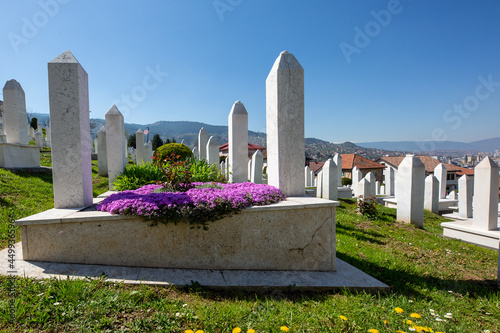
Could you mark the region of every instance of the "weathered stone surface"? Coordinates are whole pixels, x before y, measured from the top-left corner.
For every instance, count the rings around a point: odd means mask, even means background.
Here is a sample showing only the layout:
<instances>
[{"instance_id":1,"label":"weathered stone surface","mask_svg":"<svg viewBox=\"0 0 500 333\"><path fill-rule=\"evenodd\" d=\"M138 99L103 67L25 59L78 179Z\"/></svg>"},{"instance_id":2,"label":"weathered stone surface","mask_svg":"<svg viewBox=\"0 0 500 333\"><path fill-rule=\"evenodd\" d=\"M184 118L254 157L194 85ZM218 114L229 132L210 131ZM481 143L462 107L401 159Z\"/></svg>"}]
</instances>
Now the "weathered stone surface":
<instances>
[{"instance_id":1,"label":"weathered stone surface","mask_svg":"<svg viewBox=\"0 0 500 333\"><path fill-rule=\"evenodd\" d=\"M91 147L89 114L88 77L87 73L70 52L67 51L48 63L50 115L52 130L52 165L54 196L54 203L56 208L66 208L87 206L92 204L92 196Z\"/></svg>"},{"instance_id":2,"label":"weathered stone surface","mask_svg":"<svg viewBox=\"0 0 500 333\"><path fill-rule=\"evenodd\" d=\"M322 171L322 179L323 183L322 192L322 198L329 200L338 200L338 194L337 190L338 184L338 170L337 172L338 167L332 159L328 159L323 166Z\"/></svg>"},{"instance_id":3,"label":"weathered stone surface","mask_svg":"<svg viewBox=\"0 0 500 333\"><path fill-rule=\"evenodd\" d=\"M474 187L473 210L473 224L476 228L484 230L493 230L498 228L498 209L499 197L498 193L499 179L499 167L488 155L474 168Z\"/></svg>"},{"instance_id":4,"label":"weathered stone surface","mask_svg":"<svg viewBox=\"0 0 500 333\"><path fill-rule=\"evenodd\" d=\"M386 194L389 196L394 196L395 194L395 175L396 173L394 168L390 166L387 166L384 170L384 180L386 188Z\"/></svg>"},{"instance_id":5,"label":"weathered stone surface","mask_svg":"<svg viewBox=\"0 0 500 333\"><path fill-rule=\"evenodd\" d=\"M305 157L304 118L304 70L294 56L286 51L283 51L276 60L266 80L266 111L268 174L268 184L278 187L286 196L303 196L305 191L302 180Z\"/></svg>"},{"instance_id":6,"label":"weathered stone surface","mask_svg":"<svg viewBox=\"0 0 500 333\"><path fill-rule=\"evenodd\" d=\"M341 187L342 185L342 159L341 154L337 153L335 155L334 153L333 162L335 163L336 167L337 177L336 182L338 187Z\"/></svg>"},{"instance_id":7,"label":"weathered stone surface","mask_svg":"<svg viewBox=\"0 0 500 333\"><path fill-rule=\"evenodd\" d=\"M146 143L145 143L143 147L144 147L144 151L145 155L144 158L144 162L152 162L153 151L152 148L152 142L150 141Z\"/></svg>"},{"instance_id":8,"label":"weathered stone surface","mask_svg":"<svg viewBox=\"0 0 500 333\"><path fill-rule=\"evenodd\" d=\"M40 148L40 149L43 148L43 136L42 132L38 131L35 134L35 147Z\"/></svg>"},{"instance_id":9,"label":"weathered stone surface","mask_svg":"<svg viewBox=\"0 0 500 333\"><path fill-rule=\"evenodd\" d=\"M371 196L375 196L376 194L376 179L373 173L372 172L368 172L365 177L370 183L370 188L369 192Z\"/></svg>"},{"instance_id":10,"label":"weathered stone surface","mask_svg":"<svg viewBox=\"0 0 500 333\"><path fill-rule=\"evenodd\" d=\"M248 151L248 114L244 106L240 101L236 101L233 105L228 118L228 144L229 154L228 158L229 170L229 182L233 183L244 182L248 180L247 175Z\"/></svg>"},{"instance_id":11,"label":"weathered stone surface","mask_svg":"<svg viewBox=\"0 0 500 333\"><path fill-rule=\"evenodd\" d=\"M424 198L425 182L425 166L419 158L413 155L408 154L399 165L396 179L397 219L399 221L413 224L419 227L423 227Z\"/></svg>"},{"instance_id":12,"label":"weathered stone surface","mask_svg":"<svg viewBox=\"0 0 500 333\"><path fill-rule=\"evenodd\" d=\"M311 171L309 167L310 166L305 166L304 171L305 183L305 187L310 187L312 186L311 181L311 174L310 176Z\"/></svg>"},{"instance_id":13,"label":"weathered stone surface","mask_svg":"<svg viewBox=\"0 0 500 333\"><path fill-rule=\"evenodd\" d=\"M198 148L196 147L195 147L192 149L193 157L197 159L199 158Z\"/></svg>"},{"instance_id":14,"label":"weathered stone surface","mask_svg":"<svg viewBox=\"0 0 500 333\"><path fill-rule=\"evenodd\" d=\"M40 149L37 147L25 145L0 143L0 167L5 168L31 168L40 167Z\"/></svg>"},{"instance_id":15,"label":"weathered stone surface","mask_svg":"<svg viewBox=\"0 0 500 333\"><path fill-rule=\"evenodd\" d=\"M371 185L367 178L365 177L359 181L357 185L357 192L356 190L357 196L358 198L362 197L363 199L367 199L371 197L372 195L370 191L371 191Z\"/></svg>"},{"instance_id":16,"label":"weathered stone surface","mask_svg":"<svg viewBox=\"0 0 500 333\"><path fill-rule=\"evenodd\" d=\"M361 172L357 166L355 166L352 170L352 189L354 197L358 197L360 194L358 194L358 184L359 182L363 177Z\"/></svg>"},{"instance_id":17,"label":"weathered stone surface","mask_svg":"<svg viewBox=\"0 0 500 333\"><path fill-rule=\"evenodd\" d=\"M240 213L209 224L208 230L192 228L186 223L171 224L152 227L139 218L117 215L96 211L72 211L50 210L15 222L21 226L23 253L23 260L46 261L89 264L192 269L229 269L335 271L336 267L335 232L335 208L339 203L315 198L290 198L284 202L267 206L256 206L244 210Z\"/></svg>"},{"instance_id":18,"label":"weathered stone surface","mask_svg":"<svg viewBox=\"0 0 500 333\"><path fill-rule=\"evenodd\" d=\"M12 80L7 81L3 89L4 108L3 121L3 130L6 137L6 143L21 144L27 145L28 143L27 139L28 135L26 126L27 122L25 97L25 93L21 86L16 80L12 79Z\"/></svg>"},{"instance_id":19,"label":"weathered stone surface","mask_svg":"<svg viewBox=\"0 0 500 333\"><path fill-rule=\"evenodd\" d=\"M100 176L107 177L108 175L108 169L106 139L106 127L102 126L97 133L96 140L97 138L97 142L98 160L98 173Z\"/></svg>"},{"instance_id":20,"label":"weathered stone surface","mask_svg":"<svg viewBox=\"0 0 500 333\"><path fill-rule=\"evenodd\" d=\"M447 169L446 167L442 162L435 167L434 172L435 177L438 179L440 191L440 198L446 198L446 193L447 173Z\"/></svg>"}]
</instances>

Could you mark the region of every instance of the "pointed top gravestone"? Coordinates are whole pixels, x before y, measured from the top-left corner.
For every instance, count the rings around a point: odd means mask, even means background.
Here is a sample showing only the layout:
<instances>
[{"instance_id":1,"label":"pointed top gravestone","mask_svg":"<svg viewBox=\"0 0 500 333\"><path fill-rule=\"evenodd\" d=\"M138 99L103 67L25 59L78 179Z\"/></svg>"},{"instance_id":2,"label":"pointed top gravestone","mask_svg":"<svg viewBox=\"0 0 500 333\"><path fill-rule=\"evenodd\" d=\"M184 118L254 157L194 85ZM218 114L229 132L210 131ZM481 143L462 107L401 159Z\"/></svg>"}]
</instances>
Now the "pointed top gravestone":
<instances>
[{"instance_id":1,"label":"pointed top gravestone","mask_svg":"<svg viewBox=\"0 0 500 333\"><path fill-rule=\"evenodd\" d=\"M472 218L472 201L473 179L464 174L463 176L459 178L458 183L458 197L459 203L458 201L459 210L458 212L460 217L465 218Z\"/></svg>"},{"instance_id":2,"label":"pointed top gravestone","mask_svg":"<svg viewBox=\"0 0 500 333\"><path fill-rule=\"evenodd\" d=\"M123 116L114 104L105 115L106 135L107 162L108 166L108 176L109 188L113 190L113 183L116 176L124 172L125 159L123 145L124 122L124 118Z\"/></svg>"},{"instance_id":3,"label":"pointed top gravestone","mask_svg":"<svg viewBox=\"0 0 500 333\"><path fill-rule=\"evenodd\" d=\"M337 181L337 186L341 187L342 185L342 158L341 154L337 153L336 153L333 158L333 160L335 163L337 167L337 178L336 183Z\"/></svg>"},{"instance_id":4,"label":"pointed top gravestone","mask_svg":"<svg viewBox=\"0 0 500 333\"><path fill-rule=\"evenodd\" d=\"M261 184L262 182L262 178L263 172L262 174L263 162L263 155L260 150L257 150L252 156L251 162L252 164L251 170L252 170L250 181L256 184Z\"/></svg>"},{"instance_id":5,"label":"pointed top gravestone","mask_svg":"<svg viewBox=\"0 0 500 333\"><path fill-rule=\"evenodd\" d=\"M98 173L100 176L107 177L108 175L107 151L106 142L106 127L102 126L97 133L96 138L97 142L97 146L98 162Z\"/></svg>"},{"instance_id":6,"label":"pointed top gravestone","mask_svg":"<svg viewBox=\"0 0 500 333\"><path fill-rule=\"evenodd\" d=\"M322 179L323 183L322 190L322 198L330 200L338 200L338 174L337 170L338 166L336 164L332 159L328 159L324 164L322 170Z\"/></svg>"},{"instance_id":7,"label":"pointed top gravestone","mask_svg":"<svg viewBox=\"0 0 500 333\"><path fill-rule=\"evenodd\" d=\"M424 199L424 209L431 211L437 215L439 211L439 199L440 191L438 178L431 174L425 178L425 184L424 188L425 192Z\"/></svg>"},{"instance_id":8,"label":"pointed top gravestone","mask_svg":"<svg viewBox=\"0 0 500 333\"><path fill-rule=\"evenodd\" d=\"M499 179L499 166L488 156L474 168L474 181L473 214L473 226L482 230L492 230L497 228L498 218L498 209L499 197L498 193Z\"/></svg>"},{"instance_id":9,"label":"pointed top gravestone","mask_svg":"<svg viewBox=\"0 0 500 333\"><path fill-rule=\"evenodd\" d=\"M447 170L446 166L442 163L441 163L436 166L434 170L434 174L438 180L439 184L440 192L440 198L442 199L446 198L446 192L447 174Z\"/></svg>"},{"instance_id":10,"label":"pointed top gravestone","mask_svg":"<svg viewBox=\"0 0 500 333\"><path fill-rule=\"evenodd\" d=\"M208 135L206 130L202 127L199 132L198 137L198 154L199 160L207 160L206 151L206 147L208 140Z\"/></svg>"},{"instance_id":11,"label":"pointed top gravestone","mask_svg":"<svg viewBox=\"0 0 500 333\"><path fill-rule=\"evenodd\" d=\"M3 131L7 143L18 144L28 144L28 136L26 124L27 119L26 112L25 94L23 89L19 83L16 80L12 79L7 81L3 89L4 106L3 123Z\"/></svg>"},{"instance_id":12,"label":"pointed top gravestone","mask_svg":"<svg viewBox=\"0 0 500 333\"><path fill-rule=\"evenodd\" d=\"M228 153L229 158L228 162L229 166L229 182L233 183L244 182L248 180L247 176L248 146L248 114L244 106L240 101L236 101L233 105L228 117Z\"/></svg>"},{"instance_id":13,"label":"pointed top gravestone","mask_svg":"<svg viewBox=\"0 0 500 333\"><path fill-rule=\"evenodd\" d=\"M356 165L352 170L352 189L354 197L356 197L360 195L359 193L358 195L358 185L357 185L362 178L363 178L362 173L359 169L358 165L357 167Z\"/></svg>"},{"instance_id":14,"label":"pointed top gravestone","mask_svg":"<svg viewBox=\"0 0 500 333\"><path fill-rule=\"evenodd\" d=\"M305 192L302 179L305 160L304 118L304 70L293 54L283 51L276 60L266 80L266 118L268 173L268 184L277 187L287 196L303 196Z\"/></svg>"},{"instance_id":15,"label":"pointed top gravestone","mask_svg":"<svg viewBox=\"0 0 500 333\"><path fill-rule=\"evenodd\" d=\"M139 128L136 132L136 164L140 165L141 163L142 165L145 158L144 141L144 132L140 129Z\"/></svg>"},{"instance_id":16,"label":"pointed top gravestone","mask_svg":"<svg viewBox=\"0 0 500 333\"><path fill-rule=\"evenodd\" d=\"M52 128L52 167L55 208L71 208L87 206L92 204L93 200L91 161L91 148L88 89L88 75L70 51L66 51L48 63L49 98L50 108L50 117Z\"/></svg>"},{"instance_id":17,"label":"pointed top gravestone","mask_svg":"<svg viewBox=\"0 0 500 333\"><path fill-rule=\"evenodd\" d=\"M219 144L215 137L211 136L208 141L206 147L206 151L207 159L208 163L217 165L218 168L219 164Z\"/></svg>"},{"instance_id":18,"label":"pointed top gravestone","mask_svg":"<svg viewBox=\"0 0 500 333\"><path fill-rule=\"evenodd\" d=\"M403 160L399 166L396 180L397 208L397 220L402 222L414 224L419 227L423 227L424 200L425 182L425 166L419 158L409 153Z\"/></svg>"}]
</instances>

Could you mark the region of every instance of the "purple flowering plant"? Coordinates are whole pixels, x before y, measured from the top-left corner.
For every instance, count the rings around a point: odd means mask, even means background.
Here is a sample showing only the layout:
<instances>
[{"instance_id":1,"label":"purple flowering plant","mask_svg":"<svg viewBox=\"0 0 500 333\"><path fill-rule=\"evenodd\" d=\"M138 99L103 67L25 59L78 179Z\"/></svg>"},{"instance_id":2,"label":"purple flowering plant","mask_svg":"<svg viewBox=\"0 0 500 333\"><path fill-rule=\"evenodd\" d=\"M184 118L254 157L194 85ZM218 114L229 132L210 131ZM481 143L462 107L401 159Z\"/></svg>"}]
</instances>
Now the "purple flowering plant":
<instances>
[{"instance_id":1,"label":"purple flowering plant","mask_svg":"<svg viewBox=\"0 0 500 333\"><path fill-rule=\"evenodd\" d=\"M205 229L208 223L239 212L244 208L254 205L267 205L281 201L286 198L279 189L268 185L246 182L233 184L215 183L191 183L192 188L182 192L170 192L160 184L154 184L143 186L136 190L128 190L113 194L106 198L97 206L97 210L109 212L113 214L132 215L139 216L151 221L155 224L159 222L166 223L176 223L183 221L193 225L202 225Z\"/></svg>"}]
</instances>

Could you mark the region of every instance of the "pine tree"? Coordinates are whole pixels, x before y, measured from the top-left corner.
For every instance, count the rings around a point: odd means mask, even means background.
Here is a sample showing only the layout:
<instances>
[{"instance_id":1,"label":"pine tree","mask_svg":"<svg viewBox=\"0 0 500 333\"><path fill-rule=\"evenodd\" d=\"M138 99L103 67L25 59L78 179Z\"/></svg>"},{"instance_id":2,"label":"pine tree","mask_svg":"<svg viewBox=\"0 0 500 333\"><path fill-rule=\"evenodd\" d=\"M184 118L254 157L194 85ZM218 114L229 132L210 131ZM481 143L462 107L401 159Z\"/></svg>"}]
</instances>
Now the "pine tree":
<instances>
[{"instance_id":1,"label":"pine tree","mask_svg":"<svg viewBox=\"0 0 500 333\"><path fill-rule=\"evenodd\" d=\"M160 134L155 134L152 141L152 149L155 150L159 147L163 145L163 142L159 135Z\"/></svg>"}]
</instances>

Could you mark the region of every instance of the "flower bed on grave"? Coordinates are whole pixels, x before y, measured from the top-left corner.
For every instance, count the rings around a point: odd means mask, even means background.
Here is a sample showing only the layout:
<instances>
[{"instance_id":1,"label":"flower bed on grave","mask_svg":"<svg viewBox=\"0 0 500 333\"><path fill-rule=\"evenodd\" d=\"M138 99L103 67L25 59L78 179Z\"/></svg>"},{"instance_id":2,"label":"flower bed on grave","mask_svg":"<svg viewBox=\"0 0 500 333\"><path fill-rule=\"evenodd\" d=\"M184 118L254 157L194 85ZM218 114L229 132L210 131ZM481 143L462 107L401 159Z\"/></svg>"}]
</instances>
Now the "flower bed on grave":
<instances>
[{"instance_id":1,"label":"flower bed on grave","mask_svg":"<svg viewBox=\"0 0 500 333\"><path fill-rule=\"evenodd\" d=\"M135 190L124 191L111 195L102 201L95 209L102 211L106 211L112 214L131 215L142 217L153 222L172 223L182 221L192 224L201 224L205 227L207 222L214 221L239 212L243 209L252 206L261 206L279 202L286 199L279 189L265 184L243 183L230 184L216 183L198 183L190 183L192 188L184 192L174 192L164 191L162 185L157 184L147 185Z\"/></svg>"}]
</instances>

